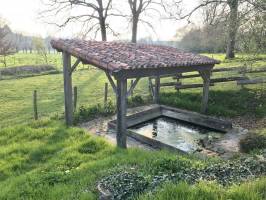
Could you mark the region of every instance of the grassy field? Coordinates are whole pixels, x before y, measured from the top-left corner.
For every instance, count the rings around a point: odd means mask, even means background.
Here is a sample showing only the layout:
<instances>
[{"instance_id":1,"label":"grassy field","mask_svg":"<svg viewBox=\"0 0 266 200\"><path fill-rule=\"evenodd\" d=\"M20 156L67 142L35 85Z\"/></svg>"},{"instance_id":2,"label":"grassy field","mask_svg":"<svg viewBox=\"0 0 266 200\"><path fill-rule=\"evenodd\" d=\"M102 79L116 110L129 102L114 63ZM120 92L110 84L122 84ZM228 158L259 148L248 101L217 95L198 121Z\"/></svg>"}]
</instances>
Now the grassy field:
<instances>
[{"instance_id":1,"label":"grassy field","mask_svg":"<svg viewBox=\"0 0 266 200\"><path fill-rule=\"evenodd\" d=\"M23 123L32 119L32 96L33 90L37 90L38 94L38 104L40 116L47 116L53 114L62 114L63 110L63 80L62 74L56 74L52 75L48 75L32 77L22 79L4 80L0 81L0 128L15 123ZM248 86L246 90L240 91L240 87L233 83L225 83L211 88L210 101L210 114L221 116L234 116L250 114L256 114L261 117L266 116L265 89L265 85ZM78 70L73 75L73 85L78 86L78 102L79 106L83 105L90 106L99 103L103 103L104 83L108 82L104 73L100 70L93 68L85 68L81 65ZM173 88L162 88L162 103L192 110L199 111L201 95L201 89L197 89L185 90L178 94ZM254 67L264 66L266 62L265 54L255 58L241 55L240 57L229 62L225 61L218 67L231 66L241 66L247 62L252 62ZM138 85L134 94L139 95L146 99L149 95L147 79L142 79ZM27 65L31 65L35 64L34 58L38 55L34 54L15 54L16 60L24 60L19 64ZM60 54L50 54L51 58L56 60L56 63L60 63ZM109 97L115 103L114 95L109 85ZM218 59L223 59L223 55L218 54L213 56ZM60 64L56 66L60 69Z\"/></svg>"},{"instance_id":2,"label":"grassy field","mask_svg":"<svg viewBox=\"0 0 266 200\"><path fill-rule=\"evenodd\" d=\"M50 120L50 116L63 115L63 80L62 74L53 74L26 78L0 81L0 182L0 199L97 199L96 184L101 178L120 169L138 169L147 177L151 177L153 172L161 168L167 168L173 163L189 162L191 166L203 167L221 161L217 160L202 160L189 156L184 156L162 151L150 152L138 149L121 150L112 146L105 141L92 135L79 128L66 128L62 121L55 117ZM214 182L200 182L192 186L185 183L166 183L162 185L153 193L149 192L138 197L139 200L158 199L188 199L192 200L201 199L210 199L257 200L266 199L266 177L257 180L228 186L222 186ZM234 83L225 83L211 88L209 108L209 114L221 117L252 116L259 118L266 117L266 88L264 83L242 89ZM103 72L92 67L88 68L81 65L73 75L73 85L78 86L78 105L93 106L99 103L103 104L104 83L108 81ZM201 100L201 89L194 89L177 92L172 88L162 88L161 102L176 107L199 111ZM266 66L266 55L253 56L239 55L236 59L228 61L223 59L224 55L217 54L208 56L223 60L221 67L240 66L245 65L255 67ZM9 66L45 64L41 57L35 54L17 54L7 60ZM144 99L149 97L147 79L142 79L133 94L139 95ZM37 121L32 121L33 116L32 96L33 90L38 90L38 108L41 119ZM49 62L61 70L60 54L50 54ZM115 102L113 92L109 86L109 99Z\"/></svg>"}]
</instances>

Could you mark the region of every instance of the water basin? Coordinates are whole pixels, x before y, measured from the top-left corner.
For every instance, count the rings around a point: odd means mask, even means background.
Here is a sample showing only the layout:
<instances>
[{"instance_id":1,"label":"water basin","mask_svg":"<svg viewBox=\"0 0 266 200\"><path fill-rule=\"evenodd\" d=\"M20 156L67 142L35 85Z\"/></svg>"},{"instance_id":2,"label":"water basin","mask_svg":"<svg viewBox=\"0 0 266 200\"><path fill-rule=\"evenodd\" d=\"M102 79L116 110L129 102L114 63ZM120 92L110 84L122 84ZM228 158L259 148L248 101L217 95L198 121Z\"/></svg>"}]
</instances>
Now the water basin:
<instances>
[{"instance_id":1,"label":"water basin","mask_svg":"<svg viewBox=\"0 0 266 200\"><path fill-rule=\"evenodd\" d=\"M200 148L199 140L208 137L218 138L222 137L223 133L216 131L190 123L164 116L160 116L160 117L129 127L129 131L130 130L136 133L144 136L151 139L156 140L186 152L193 152Z\"/></svg>"}]
</instances>

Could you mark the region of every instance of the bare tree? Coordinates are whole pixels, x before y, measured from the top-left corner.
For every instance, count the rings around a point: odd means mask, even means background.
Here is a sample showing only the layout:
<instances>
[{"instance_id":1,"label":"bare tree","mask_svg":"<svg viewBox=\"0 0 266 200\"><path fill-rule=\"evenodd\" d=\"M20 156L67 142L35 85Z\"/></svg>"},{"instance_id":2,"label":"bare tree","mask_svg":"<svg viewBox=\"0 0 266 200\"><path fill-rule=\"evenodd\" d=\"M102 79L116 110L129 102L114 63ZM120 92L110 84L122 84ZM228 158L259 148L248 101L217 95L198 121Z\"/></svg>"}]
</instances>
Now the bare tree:
<instances>
[{"instance_id":1,"label":"bare tree","mask_svg":"<svg viewBox=\"0 0 266 200\"><path fill-rule=\"evenodd\" d=\"M128 3L131 11L130 20L132 24L132 35L131 42L135 43L137 42L137 38L138 26L139 22L145 23L147 25L151 28L153 29L153 27L152 23L140 17L142 16L140 15L145 14L147 17L147 12L155 12L159 14L160 14L160 8L163 8L163 1L159 0L128 0Z\"/></svg>"},{"instance_id":2,"label":"bare tree","mask_svg":"<svg viewBox=\"0 0 266 200\"><path fill-rule=\"evenodd\" d=\"M185 0L178 0L173 4L174 6L178 5L178 9L176 9L176 13L171 12L170 17L178 20L183 19L187 19L190 23L190 19L195 12L202 8L206 8L207 7L211 8L211 12L208 12L207 20L212 22L214 18L219 19L225 19L227 24L227 39L226 58L235 58L235 49L236 37L241 21L245 15L249 15L253 10L265 10L266 5L264 0L201 0L200 3L188 12L184 13L180 9L180 5ZM221 18L219 17L224 16Z\"/></svg>"},{"instance_id":3,"label":"bare tree","mask_svg":"<svg viewBox=\"0 0 266 200\"><path fill-rule=\"evenodd\" d=\"M51 23L61 27L63 27L72 22L82 22L84 27L88 27L86 33L94 31L96 36L99 30L101 33L102 42L107 40L107 29L113 31L107 21L108 16L113 14L109 13L112 9L112 0L43 0L43 2L46 6L46 9L40 13L42 17L57 16L61 14L60 19L64 17L64 21L59 23ZM68 12L68 16L65 16L67 14ZM52 22L47 22L50 23Z\"/></svg>"},{"instance_id":4,"label":"bare tree","mask_svg":"<svg viewBox=\"0 0 266 200\"><path fill-rule=\"evenodd\" d=\"M6 58L7 56L12 54L15 53L14 45L13 44L10 35L12 33L9 27L0 19L0 57L4 58L0 61L4 64L5 68L7 65Z\"/></svg>"}]
</instances>

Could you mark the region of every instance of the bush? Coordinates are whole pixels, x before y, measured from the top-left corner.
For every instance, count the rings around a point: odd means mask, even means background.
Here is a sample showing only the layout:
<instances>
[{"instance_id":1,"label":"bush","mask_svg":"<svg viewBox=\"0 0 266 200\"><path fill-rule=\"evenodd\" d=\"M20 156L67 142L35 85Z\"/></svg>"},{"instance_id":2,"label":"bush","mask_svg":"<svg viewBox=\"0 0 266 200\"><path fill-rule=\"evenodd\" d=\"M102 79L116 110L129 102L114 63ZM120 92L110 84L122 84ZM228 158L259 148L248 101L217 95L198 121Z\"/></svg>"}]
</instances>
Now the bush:
<instances>
[{"instance_id":1,"label":"bush","mask_svg":"<svg viewBox=\"0 0 266 200\"><path fill-rule=\"evenodd\" d=\"M137 96L134 96L130 98L128 98L127 103L129 107L133 107L140 106L144 104L145 104L145 100L139 95L135 95Z\"/></svg>"},{"instance_id":2,"label":"bush","mask_svg":"<svg viewBox=\"0 0 266 200\"><path fill-rule=\"evenodd\" d=\"M246 152L247 153L253 150L260 149L262 149L266 148L266 136L258 133L252 132L251 133L247 133L249 134L244 138L240 140L240 147L242 152Z\"/></svg>"},{"instance_id":3,"label":"bush","mask_svg":"<svg viewBox=\"0 0 266 200\"><path fill-rule=\"evenodd\" d=\"M98 116L106 116L114 114L116 109L115 108L115 107L111 101L109 101L106 105L102 106L103 105L99 104L92 106L88 107L82 106L80 107L77 113L75 113L75 123L76 123L92 119Z\"/></svg>"}]
</instances>

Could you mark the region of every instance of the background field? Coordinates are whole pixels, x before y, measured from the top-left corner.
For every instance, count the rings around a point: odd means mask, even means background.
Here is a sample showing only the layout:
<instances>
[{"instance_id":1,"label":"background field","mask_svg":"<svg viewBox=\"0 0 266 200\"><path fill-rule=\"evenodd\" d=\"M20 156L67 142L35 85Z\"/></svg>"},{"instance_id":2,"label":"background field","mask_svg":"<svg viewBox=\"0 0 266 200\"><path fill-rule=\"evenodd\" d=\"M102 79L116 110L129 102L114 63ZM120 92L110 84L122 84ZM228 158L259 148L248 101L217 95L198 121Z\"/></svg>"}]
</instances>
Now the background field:
<instances>
[{"instance_id":1,"label":"background field","mask_svg":"<svg viewBox=\"0 0 266 200\"><path fill-rule=\"evenodd\" d=\"M63 110L63 78L62 74L47 75L20 79L4 80L0 80L0 105L0 126L4 127L16 123L23 123L32 119L32 96L33 90L38 90L38 105L40 116L49 116L55 114L62 114ZM225 116L233 116L249 114L255 114L261 117L266 116L266 105L264 97L265 92L265 84L259 84L255 86L249 86L240 92L240 87L231 82L231 83L220 84L211 88L210 99L210 114ZM85 66L81 64L73 75L73 85L78 87L78 106L84 105L87 106L95 105L99 103L103 104L104 83L108 82L104 73L96 68ZM196 89L182 90L179 94L171 87L162 89L162 103L173 105L175 106L198 111L200 107L201 89ZM248 66L257 67L266 66L266 55L259 55L255 56L249 55L239 55L236 59L229 61L223 60L224 55L218 54L208 55L224 62L216 67ZM10 57L8 62L9 66L45 64L40 55L36 54L25 54L19 53ZM133 95L139 95L145 99L150 95L148 89L148 80L145 78L140 81ZM49 58L49 63L56 66L60 70L62 70L61 63L61 54L48 54ZM115 102L113 92L109 85L109 99ZM223 76L232 75L232 72L227 72L216 76ZM193 79L195 81L202 81L199 79ZM191 82L192 80L187 80L184 82ZM16 62L11 62L13 58ZM266 74L259 74L261 76ZM257 76L255 73L253 76Z\"/></svg>"}]
</instances>

